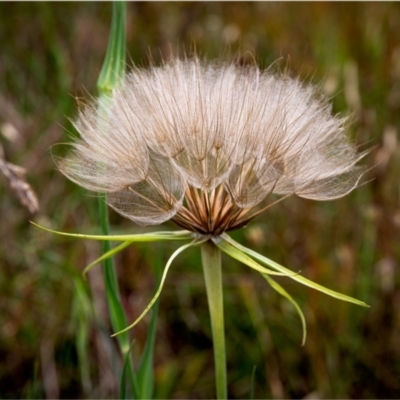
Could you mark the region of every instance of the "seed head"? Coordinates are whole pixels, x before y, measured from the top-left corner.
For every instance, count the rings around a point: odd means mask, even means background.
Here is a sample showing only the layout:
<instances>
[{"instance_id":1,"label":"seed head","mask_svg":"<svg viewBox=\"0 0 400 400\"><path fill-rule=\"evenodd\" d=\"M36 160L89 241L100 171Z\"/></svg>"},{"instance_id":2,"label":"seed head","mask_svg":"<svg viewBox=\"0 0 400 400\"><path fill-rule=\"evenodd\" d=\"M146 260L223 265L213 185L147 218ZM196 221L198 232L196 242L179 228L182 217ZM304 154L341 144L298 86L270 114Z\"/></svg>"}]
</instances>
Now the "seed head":
<instances>
[{"instance_id":1,"label":"seed head","mask_svg":"<svg viewBox=\"0 0 400 400\"><path fill-rule=\"evenodd\" d=\"M69 179L90 190L105 193L108 204L121 214L140 225L159 224L170 219L183 228L203 234L219 235L225 231L241 227L255 215L255 209L271 192L280 195L294 195L315 200L329 200L344 196L357 186L364 169L355 165L366 153L358 153L344 133L344 119L332 116L330 105L318 96L313 86L305 86L298 80L263 71L256 67L239 67L233 64L206 63L194 58L189 60L174 59L161 66L144 69L135 68L105 103L95 103L81 111L75 125L82 137L74 143L72 153L59 163L59 168Z\"/></svg>"}]
</instances>

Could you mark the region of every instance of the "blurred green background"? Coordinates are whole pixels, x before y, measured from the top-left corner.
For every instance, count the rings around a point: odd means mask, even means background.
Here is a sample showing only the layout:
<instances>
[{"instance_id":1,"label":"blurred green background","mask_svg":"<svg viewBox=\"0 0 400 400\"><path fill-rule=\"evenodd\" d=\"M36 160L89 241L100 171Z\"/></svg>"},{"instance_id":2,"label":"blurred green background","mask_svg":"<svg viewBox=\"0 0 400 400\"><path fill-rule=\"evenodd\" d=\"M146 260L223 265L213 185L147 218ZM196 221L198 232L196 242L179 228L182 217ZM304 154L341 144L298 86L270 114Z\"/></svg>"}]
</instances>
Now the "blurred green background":
<instances>
[{"instance_id":1,"label":"blurred green background","mask_svg":"<svg viewBox=\"0 0 400 400\"><path fill-rule=\"evenodd\" d=\"M364 161L371 169L365 178L373 180L342 199L325 204L291 197L270 210L233 236L244 244L323 285L368 302L370 310L335 300L283 278L278 280L298 300L305 313L309 328L307 343L301 348L301 326L294 309L253 272L229 259L223 259L229 391L230 398L249 398L252 370L256 366L254 390L255 398L400 398L400 236L400 150L397 137L400 124L400 3L198 3L128 3L128 55L134 64L148 65L149 54L157 63L168 56L170 47L190 49L194 42L200 55L212 59L224 54L255 58L262 68L281 58L281 66L289 65L292 73L318 85L321 91L332 98L333 112L351 116L350 136L362 147L376 146ZM57 230L94 233L97 229L97 198L70 182L56 170L49 150L53 144L70 140L71 121L77 110L76 97L93 95L106 50L111 16L111 3L0 3L0 143L4 159L27 169L27 179L39 197L40 210L34 217L21 205L0 175L0 398L112 398L118 395L120 367L116 343L110 334L101 270L94 269L85 283L80 274L81 269L101 253L98 243L65 239L48 234L28 224L30 219ZM156 398L213 398L215 391L211 334L199 250L194 248L176 259L161 297L155 352ZM133 321L148 303L155 283L154 262L156 252L166 260L176 246L134 245L116 258L123 300L129 321ZM132 330L136 360L140 356L146 337L148 318ZM140 229L112 212L111 221L115 229L134 233Z\"/></svg>"}]
</instances>

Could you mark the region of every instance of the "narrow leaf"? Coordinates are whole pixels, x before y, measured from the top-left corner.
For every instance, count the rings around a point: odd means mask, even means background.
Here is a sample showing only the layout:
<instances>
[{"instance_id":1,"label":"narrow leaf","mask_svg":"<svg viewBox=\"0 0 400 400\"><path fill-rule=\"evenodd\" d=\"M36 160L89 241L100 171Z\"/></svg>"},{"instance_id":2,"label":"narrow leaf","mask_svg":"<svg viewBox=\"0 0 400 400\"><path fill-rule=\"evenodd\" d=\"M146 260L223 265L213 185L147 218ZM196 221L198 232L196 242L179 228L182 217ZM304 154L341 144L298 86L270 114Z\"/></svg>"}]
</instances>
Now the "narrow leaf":
<instances>
[{"instance_id":1,"label":"narrow leaf","mask_svg":"<svg viewBox=\"0 0 400 400\"><path fill-rule=\"evenodd\" d=\"M99 92L102 96L111 94L112 91L123 78L125 74L125 60L126 56L125 43L126 19L126 4L122 1L114 1L113 6L112 21L108 46L107 51L99 77L97 84Z\"/></svg>"},{"instance_id":2,"label":"narrow leaf","mask_svg":"<svg viewBox=\"0 0 400 400\"><path fill-rule=\"evenodd\" d=\"M145 399L153 398L154 388L153 354L155 342L158 310L159 306L159 300L157 300L153 306L151 320L149 325L145 348L144 349L141 362L137 372L139 387L139 392L140 398ZM162 252L157 252L158 256L155 264L156 268L157 284L158 285L161 278L162 264Z\"/></svg>"},{"instance_id":3,"label":"narrow leaf","mask_svg":"<svg viewBox=\"0 0 400 400\"><path fill-rule=\"evenodd\" d=\"M132 341L132 342L129 348L129 351L126 352L124 359L123 367L121 375L120 384L120 394L119 399L127 399L128 397L126 391L126 378L130 368L129 366L131 362L131 354L135 341ZM133 380L131 383L133 387L134 397L134 398L138 398L139 389L136 375L133 371Z\"/></svg>"}]
</instances>

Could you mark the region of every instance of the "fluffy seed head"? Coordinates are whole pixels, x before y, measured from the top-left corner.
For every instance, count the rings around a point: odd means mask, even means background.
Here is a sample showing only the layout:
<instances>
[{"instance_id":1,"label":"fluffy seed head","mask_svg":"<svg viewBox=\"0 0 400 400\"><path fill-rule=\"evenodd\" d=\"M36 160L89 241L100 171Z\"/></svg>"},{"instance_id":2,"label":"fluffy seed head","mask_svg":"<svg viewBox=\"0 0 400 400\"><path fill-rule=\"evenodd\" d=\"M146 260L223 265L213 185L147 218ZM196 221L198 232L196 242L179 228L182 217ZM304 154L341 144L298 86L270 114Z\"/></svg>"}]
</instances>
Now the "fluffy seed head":
<instances>
[{"instance_id":1,"label":"fluffy seed head","mask_svg":"<svg viewBox=\"0 0 400 400\"><path fill-rule=\"evenodd\" d=\"M204 234L218 235L227 230L235 229L247 223L254 215L253 211L269 194L288 195L292 194L313 200L329 200L344 196L356 187L364 169L355 165L363 157L348 140L344 132L344 120L331 115L330 105L317 96L313 87L305 86L298 81L253 67L239 67L233 64L206 63L195 58L188 60L175 59L161 66L148 69L135 68L107 100L95 103L81 111L75 125L82 137L74 143L71 154L59 163L59 168L69 179L90 190L106 193L108 205L140 225L158 224L171 219L184 228Z\"/></svg>"}]
</instances>

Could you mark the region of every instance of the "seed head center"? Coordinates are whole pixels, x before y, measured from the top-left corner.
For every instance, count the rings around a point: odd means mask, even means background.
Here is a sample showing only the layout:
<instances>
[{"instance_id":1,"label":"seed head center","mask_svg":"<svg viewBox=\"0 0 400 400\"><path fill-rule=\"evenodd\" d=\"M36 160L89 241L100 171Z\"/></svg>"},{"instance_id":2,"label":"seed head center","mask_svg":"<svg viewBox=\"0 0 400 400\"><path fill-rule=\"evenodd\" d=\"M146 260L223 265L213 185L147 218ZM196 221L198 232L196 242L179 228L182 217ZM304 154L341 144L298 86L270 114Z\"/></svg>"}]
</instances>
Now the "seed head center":
<instances>
[{"instance_id":1,"label":"seed head center","mask_svg":"<svg viewBox=\"0 0 400 400\"><path fill-rule=\"evenodd\" d=\"M220 236L223 232L240 228L250 220L246 217L250 209L244 209L238 206L232 201L232 197L223 185L222 184L210 191L205 191L189 186L185 193L184 203L173 219L175 223L184 228L204 235Z\"/></svg>"}]
</instances>

